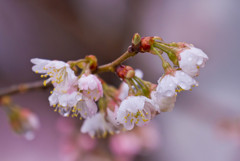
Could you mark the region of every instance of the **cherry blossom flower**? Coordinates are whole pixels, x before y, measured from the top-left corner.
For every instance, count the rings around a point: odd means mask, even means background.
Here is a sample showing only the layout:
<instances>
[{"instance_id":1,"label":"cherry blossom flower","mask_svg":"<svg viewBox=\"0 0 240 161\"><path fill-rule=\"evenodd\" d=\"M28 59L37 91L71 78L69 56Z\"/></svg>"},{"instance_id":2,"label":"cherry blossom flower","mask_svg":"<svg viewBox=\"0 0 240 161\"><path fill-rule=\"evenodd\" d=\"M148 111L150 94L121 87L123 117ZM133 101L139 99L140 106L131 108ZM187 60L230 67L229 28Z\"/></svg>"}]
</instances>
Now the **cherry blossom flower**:
<instances>
[{"instance_id":1,"label":"cherry blossom flower","mask_svg":"<svg viewBox=\"0 0 240 161\"><path fill-rule=\"evenodd\" d=\"M53 91L53 92L49 97L50 106L54 106L59 105L65 107L72 107L76 105L78 101L82 99L82 95L79 92L75 91L71 93L62 93L55 91Z\"/></svg>"},{"instance_id":2,"label":"cherry blossom flower","mask_svg":"<svg viewBox=\"0 0 240 161\"><path fill-rule=\"evenodd\" d=\"M123 100L122 102L117 113L117 121L118 121L122 124L123 124L126 129L129 130L133 129L135 123L138 126L142 126L146 124L150 121L151 117L151 112L156 109L155 108L152 101L149 99L143 96L130 96Z\"/></svg>"},{"instance_id":3,"label":"cherry blossom flower","mask_svg":"<svg viewBox=\"0 0 240 161\"><path fill-rule=\"evenodd\" d=\"M165 96L170 97L177 94L175 93L178 92L179 92L183 90L189 90L194 86L198 86L198 84L194 78L193 80L193 78L182 71L177 71L173 70L171 73L165 74L158 80L157 92L158 92Z\"/></svg>"},{"instance_id":4,"label":"cherry blossom flower","mask_svg":"<svg viewBox=\"0 0 240 161\"><path fill-rule=\"evenodd\" d=\"M91 117L86 119L83 124L81 128L81 132L83 133L87 133L92 137L96 137L94 136L101 137L106 137L106 136L108 133L113 134L114 132L114 128L112 124L106 121L104 114L105 113L97 113L97 114Z\"/></svg>"},{"instance_id":5,"label":"cherry blossom flower","mask_svg":"<svg viewBox=\"0 0 240 161\"><path fill-rule=\"evenodd\" d=\"M154 102L156 109L156 111L161 112L169 112L173 110L176 100L176 95L173 95L169 97L165 96L158 92L154 91L151 94L152 101Z\"/></svg>"},{"instance_id":6,"label":"cherry blossom flower","mask_svg":"<svg viewBox=\"0 0 240 161\"><path fill-rule=\"evenodd\" d=\"M92 74L87 75L83 74L85 75L82 75L80 79L78 81L78 86L80 90L82 90L84 95L90 98L95 100L96 101L101 97L103 96L103 92L102 85L100 81L96 76Z\"/></svg>"},{"instance_id":7,"label":"cherry blossom flower","mask_svg":"<svg viewBox=\"0 0 240 161\"><path fill-rule=\"evenodd\" d=\"M59 113L64 116L69 116L73 107L76 106L79 101L83 99L83 97L82 93L79 92L77 86L77 77L74 77L74 78L57 85L51 93L52 93L49 97L50 106L56 107L56 111L58 110Z\"/></svg>"},{"instance_id":8,"label":"cherry blossom flower","mask_svg":"<svg viewBox=\"0 0 240 161\"><path fill-rule=\"evenodd\" d=\"M45 74L40 76L43 77L47 77L47 76L51 77L44 81L44 85L51 81L54 86L55 86L58 84L68 84L69 80L71 81L75 79L76 79L76 77L73 70L70 68L69 64L66 63L62 61L53 60L53 61L48 60L44 59L35 58L30 60L35 65L31 68L34 72L43 74Z\"/></svg>"},{"instance_id":9,"label":"cherry blossom flower","mask_svg":"<svg viewBox=\"0 0 240 161\"><path fill-rule=\"evenodd\" d=\"M208 57L202 50L189 45L187 46L190 47L185 49L181 52L180 52L178 57L179 61L179 65L182 70L189 75L193 77L198 75L199 73L199 69L200 67L204 67L206 62L208 59Z\"/></svg>"}]
</instances>

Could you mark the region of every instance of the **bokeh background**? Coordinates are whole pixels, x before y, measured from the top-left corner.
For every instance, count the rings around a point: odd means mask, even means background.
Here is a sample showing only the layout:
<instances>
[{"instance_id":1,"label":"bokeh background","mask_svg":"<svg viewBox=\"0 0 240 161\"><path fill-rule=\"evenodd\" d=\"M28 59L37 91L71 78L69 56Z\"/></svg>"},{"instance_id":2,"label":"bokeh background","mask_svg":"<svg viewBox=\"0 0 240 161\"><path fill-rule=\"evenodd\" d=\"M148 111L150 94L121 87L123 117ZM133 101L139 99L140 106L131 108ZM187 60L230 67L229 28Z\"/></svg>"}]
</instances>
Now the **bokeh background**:
<instances>
[{"instance_id":1,"label":"bokeh background","mask_svg":"<svg viewBox=\"0 0 240 161\"><path fill-rule=\"evenodd\" d=\"M178 96L176 106L173 112L160 114L153 122L158 132L156 139L158 144L156 149L135 158L135 160L170 161L239 161L240 137L240 122L235 120L240 119L240 89L239 84L240 74L239 69L240 21L239 0L105 0L33 0L0 0L0 87L5 87L14 84L39 80L39 75L34 74L31 69L30 59L35 57L68 61L81 58L88 54L95 54L99 59L99 64L110 62L123 53L130 43L133 33L138 32L142 36L160 36L167 42L176 41L182 41L191 43L205 51L210 58L205 68L201 70L200 75L197 79L201 85L191 91L183 92ZM0 109L0 160L7 161L43 161L62 161L61 146L62 134L58 127L60 116L49 107L47 99L49 94L47 90L12 96L13 100L22 106L27 107L37 114L41 122L41 127L33 141L28 141L12 132L4 112ZM160 59L148 54L141 54L125 62L144 71L144 78L155 83L162 73ZM118 85L120 81L114 74L102 74L107 82ZM150 140L146 139L146 143Z\"/></svg>"}]
</instances>

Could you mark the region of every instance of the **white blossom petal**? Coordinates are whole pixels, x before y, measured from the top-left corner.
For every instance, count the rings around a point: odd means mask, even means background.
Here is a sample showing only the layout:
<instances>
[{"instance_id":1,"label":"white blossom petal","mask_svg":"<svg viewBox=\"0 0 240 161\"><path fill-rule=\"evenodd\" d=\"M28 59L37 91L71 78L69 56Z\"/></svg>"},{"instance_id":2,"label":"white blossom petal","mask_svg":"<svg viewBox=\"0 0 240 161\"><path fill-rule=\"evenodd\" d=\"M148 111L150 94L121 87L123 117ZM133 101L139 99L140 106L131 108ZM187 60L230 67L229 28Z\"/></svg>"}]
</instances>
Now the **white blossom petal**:
<instances>
[{"instance_id":1,"label":"white blossom petal","mask_svg":"<svg viewBox=\"0 0 240 161\"><path fill-rule=\"evenodd\" d=\"M73 112L77 114L79 114L82 116L80 117L86 118L94 116L97 112L98 108L96 104L93 100L86 98L84 98L84 99L78 102L76 107L75 108Z\"/></svg>"},{"instance_id":2,"label":"white blossom petal","mask_svg":"<svg viewBox=\"0 0 240 161\"><path fill-rule=\"evenodd\" d=\"M193 77L198 75L199 73L199 67L204 67L207 60L208 60L208 56L200 49L193 47L189 47L191 48L186 49L182 52L180 53L179 64L180 67L184 72Z\"/></svg>"},{"instance_id":3,"label":"white blossom petal","mask_svg":"<svg viewBox=\"0 0 240 161\"><path fill-rule=\"evenodd\" d=\"M142 79L144 75L144 74L140 69L136 69L135 72L135 76L136 76Z\"/></svg>"},{"instance_id":4,"label":"white blossom petal","mask_svg":"<svg viewBox=\"0 0 240 161\"><path fill-rule=\"evenodd\" d=\"M159 93L155 91L154 90L151 94L152 101L154 102L156 109L159 112L169 112L173 110L176 100L176 95L174 95L170 97L165 96L160 93Z\"/></svg>"},{"instance_id":5,"label":"white blossom petal","mask_svg":"<svg viewBox=\"0 0 240 161\"><path fill-rule=\"evenodd\" d=\"M127 83L123 82L122 82L120 86L118 98L121 100L124 100L128 95L129 91L129 87Z\"/></svg>"}]
</instances>

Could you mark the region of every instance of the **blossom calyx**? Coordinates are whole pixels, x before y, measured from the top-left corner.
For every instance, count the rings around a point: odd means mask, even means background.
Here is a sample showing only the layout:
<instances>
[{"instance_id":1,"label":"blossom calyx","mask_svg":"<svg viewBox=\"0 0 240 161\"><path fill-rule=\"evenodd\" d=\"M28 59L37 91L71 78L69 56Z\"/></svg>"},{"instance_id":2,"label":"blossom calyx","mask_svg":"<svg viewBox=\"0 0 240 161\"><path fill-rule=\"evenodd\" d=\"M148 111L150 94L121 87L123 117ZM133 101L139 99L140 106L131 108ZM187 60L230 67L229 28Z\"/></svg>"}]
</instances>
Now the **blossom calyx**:
<instances>
[{"instance_id":1,"label":"blossom calyx","mask_svg":"<svg viewBox=\"0 0 240 161\"><path fill-rule=\"evenodd\" d=\"M96 56L92 55L89 55L84 58L88 61L89 61L90 65L90 69L92 70L96 70L98 65L97 59Z\"/></svg>"},{"instance_id":2,"label":"blossom calyx","mask_svg":"<svg viewBox=\"0 0 240 161\"><path fill-rule=\"evenodd\" d=\"M133 68L131 66L127 66L121 65L116 68L116 72L119 77L123 79L128 78L126 79L133 78L135 76L135 72Z\"/></svg>"},{"instance_id":3,"label":"blossom calyx","mask_svg":"<svg viewBox=\"0 0 240 161\"><path fill-rule=\"evenodd\" d=\"M154 43L154 37L143 37L141 40L140 52L150 52Z\"/></svg>"}]
</instances>

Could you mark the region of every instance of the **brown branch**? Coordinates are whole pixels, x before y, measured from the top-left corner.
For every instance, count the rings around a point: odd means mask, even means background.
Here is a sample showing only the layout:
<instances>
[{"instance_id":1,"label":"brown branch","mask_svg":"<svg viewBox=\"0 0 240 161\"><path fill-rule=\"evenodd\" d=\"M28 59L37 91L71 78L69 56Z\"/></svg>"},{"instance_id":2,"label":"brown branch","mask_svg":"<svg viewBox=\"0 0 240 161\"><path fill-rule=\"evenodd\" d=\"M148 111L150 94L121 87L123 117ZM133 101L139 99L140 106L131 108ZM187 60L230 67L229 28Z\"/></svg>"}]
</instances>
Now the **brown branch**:
<instances>
[{"instance_id":1,"label":"brown branch","mask_svg":"<svg viewBox=\"0 0 240 161\"><path fill-rule=\"evenodd\" d=\"M39 89L45 89L51 86L50 85L49 83L47 86L45 86L43 85L43 81L37 81L35 82L24 83L22 84L16 85L12 85L12 86L1 89L0 90L0 97L7 96L7 95L11 95L19 93L23 93L29 91L31 91Z\"/></svg>"},{"instance_id":2,"label":"brown branch","mask_svg":"<svg viewBox=\"0 0 240 161\"><path fill-rule=\"evenodd\" d=\"M115 67L119 65L129 58L136 55L138 53L136 52L132 52L126 51L125 53L118 58L112 62L98 67L97 70L93 71L93 73L97 73L108 72L115 72Z\"/></svg>"}]
</instances>

